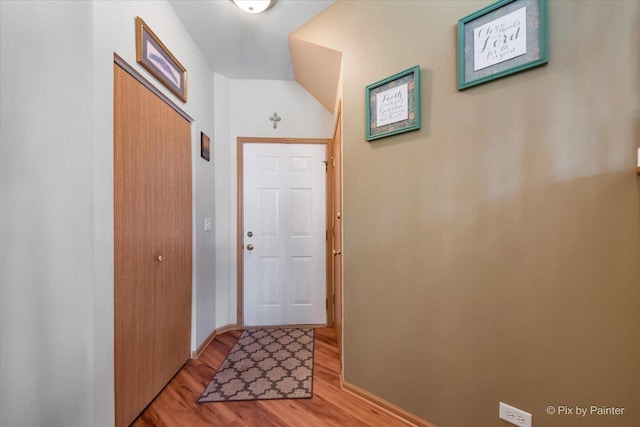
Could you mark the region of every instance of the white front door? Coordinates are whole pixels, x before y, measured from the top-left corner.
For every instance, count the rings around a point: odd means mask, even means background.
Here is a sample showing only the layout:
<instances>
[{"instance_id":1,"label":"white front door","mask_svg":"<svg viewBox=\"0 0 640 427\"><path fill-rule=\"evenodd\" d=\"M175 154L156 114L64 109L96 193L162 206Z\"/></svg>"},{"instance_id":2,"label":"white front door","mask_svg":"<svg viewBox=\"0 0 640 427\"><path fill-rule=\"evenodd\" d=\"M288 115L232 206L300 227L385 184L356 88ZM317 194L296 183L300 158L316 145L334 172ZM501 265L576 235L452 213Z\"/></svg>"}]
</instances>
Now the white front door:
<instances>
[{"instance_id":1,"label":"white front door","mask_svg":"<svg viewBox=\"0 0 640 427\"><path fill-rule=\"evenodd\" d=\"M325 166L326 146L322 144L293 144L245 143L243 162L243 309L245 326L263 326L297 324L326 324L326 171Z\"/></svg>"}]
</instances>

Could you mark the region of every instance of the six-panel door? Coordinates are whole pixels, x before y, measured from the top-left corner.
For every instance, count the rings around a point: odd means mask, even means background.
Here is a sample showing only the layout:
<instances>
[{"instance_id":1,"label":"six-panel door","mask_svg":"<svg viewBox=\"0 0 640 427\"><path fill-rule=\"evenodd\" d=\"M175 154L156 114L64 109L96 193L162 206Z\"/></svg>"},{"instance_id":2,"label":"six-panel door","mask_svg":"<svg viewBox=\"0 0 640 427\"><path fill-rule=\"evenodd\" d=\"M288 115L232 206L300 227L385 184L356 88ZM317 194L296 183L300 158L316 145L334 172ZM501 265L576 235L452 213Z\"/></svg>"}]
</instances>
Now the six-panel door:
<instances>
[{"instance_id":1,"label":"six-panel door","mask_svg":"<svg viewBox=\"0 0 640 427\"><path fill-rule=\"evenodd\" d=\"M243 170L243 244L243 300L244 325L249 326L300 324L326 324L326 148L324 144L289 144L245 143L244 147Z\"/></svg>"}]
</instances>

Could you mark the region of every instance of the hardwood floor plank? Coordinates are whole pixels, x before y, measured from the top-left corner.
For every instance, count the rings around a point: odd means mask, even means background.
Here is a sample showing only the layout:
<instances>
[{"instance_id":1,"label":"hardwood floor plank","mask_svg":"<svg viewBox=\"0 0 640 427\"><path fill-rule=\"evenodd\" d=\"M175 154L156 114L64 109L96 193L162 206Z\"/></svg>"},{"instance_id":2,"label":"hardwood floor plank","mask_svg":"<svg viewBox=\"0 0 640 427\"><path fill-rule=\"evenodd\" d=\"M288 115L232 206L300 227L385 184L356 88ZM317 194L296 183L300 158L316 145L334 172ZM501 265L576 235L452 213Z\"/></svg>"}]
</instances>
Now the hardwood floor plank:
<instances>
[{"instance_id":1,"label":"hardwood floor plank","mask_svg":"<svg viewBox=\"0 0 640 427\"><path fill-rule=\"evenodd\" d=\"M325 427L364 426L397 427L408 425L394 417L342 390L340 386L340 366L335 331L328 328L315 329L314 349L314 370L313 399L270 400L197 404L198 398L240 336L243 331L231 331L215 337L198 359L189 361L132 425L136 427L256 427L308 427L312 426Z\"/></svg>"}]
</instances>

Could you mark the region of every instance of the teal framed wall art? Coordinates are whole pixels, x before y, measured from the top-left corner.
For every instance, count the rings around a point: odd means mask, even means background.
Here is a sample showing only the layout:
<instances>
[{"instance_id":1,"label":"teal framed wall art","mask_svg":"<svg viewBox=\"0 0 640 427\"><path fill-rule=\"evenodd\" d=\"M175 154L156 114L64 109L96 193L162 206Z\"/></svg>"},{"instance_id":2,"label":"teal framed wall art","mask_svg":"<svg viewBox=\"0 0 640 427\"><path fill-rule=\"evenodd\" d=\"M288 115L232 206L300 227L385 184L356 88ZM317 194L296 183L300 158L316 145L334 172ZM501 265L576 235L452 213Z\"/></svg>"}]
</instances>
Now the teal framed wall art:
<instances>
[{"instance_id":1,"label":"teal framed wall art","mask_svg":"<svg viewBox=\"0 0 640 427\"><path fill-rule=\"evenodd\" d=\"M365 90L366 108L366 139L369 141L406 132L420 129L421 125L420 98L420 66L415 66L392 76L367 86Z\"/></svg>"},{"instance_id":2,"label":"teal framed wall art","mask_svg":"<svg viewBox=\"0 0 640 427\"><path fill-rule=\"evenodd\" d=\"M548 43L547 0L501 0L459 20L458 25L458 90L462 90L548 63Z\"/></svg>"}]
</instances>

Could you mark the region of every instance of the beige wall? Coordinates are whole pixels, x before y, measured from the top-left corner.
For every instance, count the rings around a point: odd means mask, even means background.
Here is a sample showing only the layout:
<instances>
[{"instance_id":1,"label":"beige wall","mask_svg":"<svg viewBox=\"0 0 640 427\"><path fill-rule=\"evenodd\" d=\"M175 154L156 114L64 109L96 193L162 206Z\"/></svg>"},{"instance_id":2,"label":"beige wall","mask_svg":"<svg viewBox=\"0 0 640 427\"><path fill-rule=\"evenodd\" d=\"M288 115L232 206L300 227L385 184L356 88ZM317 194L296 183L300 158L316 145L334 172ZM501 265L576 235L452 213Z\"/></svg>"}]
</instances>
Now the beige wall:
<instances>
[{"instance_id":1,"label":"beige wall","mask_svg":"<svg viewBox=\"0 0 640 427\"><path fill-rule=\"evenodd\" d=\"M640 426L640 178L635 176L635 154L640 142L640 1L598 2L550 1L550 64L462 92L456 90L456 21L486 5L489 1L339 1L294 34L299 37L343 52L345 277L345 379L436 424L447 427L507 425L496 418L500 400L534 413L534 426ZM364 138L364 86L417 64L422 67L422 130L369 143ZM547 405L572 405L610 405L626 407L625 416L546 416Z\"/></svg>"}]
</instances>

